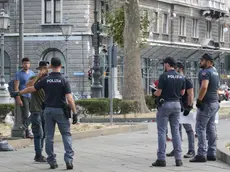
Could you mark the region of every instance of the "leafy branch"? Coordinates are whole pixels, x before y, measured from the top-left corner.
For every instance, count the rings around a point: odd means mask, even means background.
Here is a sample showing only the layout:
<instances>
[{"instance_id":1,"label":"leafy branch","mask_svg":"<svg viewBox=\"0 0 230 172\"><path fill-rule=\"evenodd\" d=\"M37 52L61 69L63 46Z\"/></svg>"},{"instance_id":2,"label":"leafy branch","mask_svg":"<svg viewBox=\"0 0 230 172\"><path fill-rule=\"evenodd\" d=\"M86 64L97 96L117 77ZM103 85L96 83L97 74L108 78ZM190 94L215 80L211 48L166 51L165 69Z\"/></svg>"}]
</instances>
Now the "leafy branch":
<instances>
[{"instance_id":1,"label":"leafy branch","mask_svg":"<svg viewBox=\"0 0 230 172\"><path fill-rule=\"evenodd\" d=\"M106 16L107 21L106 22L108 26L108 33L111 37L112 35L114 40L120 47L122 47L124 46L124 42L123 35L125 24L124 7L118 7L120 8L115 8L114 10L107 13L107 18ZM140 15L140 27L141 35L143 35L143 38L147 38L145 37L148 36L150 22L148 19L148 13L146 12L145 11L144 15Z\"/></svg>"}]
</instances>

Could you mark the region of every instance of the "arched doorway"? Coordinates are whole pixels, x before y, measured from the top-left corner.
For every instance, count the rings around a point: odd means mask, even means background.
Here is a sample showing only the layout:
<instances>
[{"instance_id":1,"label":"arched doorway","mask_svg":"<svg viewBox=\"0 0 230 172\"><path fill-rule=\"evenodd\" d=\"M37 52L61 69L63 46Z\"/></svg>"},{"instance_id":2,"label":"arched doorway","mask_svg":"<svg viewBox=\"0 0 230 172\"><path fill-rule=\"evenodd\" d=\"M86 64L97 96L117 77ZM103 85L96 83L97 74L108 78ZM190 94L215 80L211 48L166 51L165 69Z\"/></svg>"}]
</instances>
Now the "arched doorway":
<instances>
[{"instance_id":1,"label":"arched doorway","mask_svg":"<svg viewBox=\"0 0 230 172\"><path fill-rule=\"evenodd\" d=\"M8 54L5 52L4 53L4 74L5 82L8 83L10 81L11 77L11 72L10 74L11 69L10 71L11 63L10 58ZM0 55L0 63L1 61L1 53ZM0 66L0 72L1 70L1 64Z\"/></svg>"},{"instance_id":2,"label":"arched doorway","mask_svg":"<svg viewBox=\"0 0 230 172\"><path fill-rule=\"evenodd\" d=\"M53 57L57 57L61 59L62 64L62 68L61 73L64 74L66 73L66 67L65 69L66 63L65 58L63 54L57 49L50 49L44 54L43 59L43 60L48 61L50 62Z\"/></svg>"}]
</instances>

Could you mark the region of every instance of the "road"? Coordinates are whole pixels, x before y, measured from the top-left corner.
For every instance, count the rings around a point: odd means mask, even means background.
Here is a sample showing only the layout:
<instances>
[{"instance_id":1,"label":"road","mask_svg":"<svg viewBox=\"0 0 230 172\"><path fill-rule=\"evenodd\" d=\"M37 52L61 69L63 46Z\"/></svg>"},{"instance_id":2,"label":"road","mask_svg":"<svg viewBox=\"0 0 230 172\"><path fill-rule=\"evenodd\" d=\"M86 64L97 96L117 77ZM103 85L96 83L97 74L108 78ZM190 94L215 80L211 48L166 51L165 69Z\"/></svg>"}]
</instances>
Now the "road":
<instances>
[{"instance_id":1,"label":"road","mask_svg":"<svg viewBox=\"0 0 230 172\"><path fill-rule=\"evenodd\" d=\"M148 131L137 132L92 138L81 140L75 140L73 144L75 152L75 157L74 164L75 168L74 171L79 172L151 172L155 171L160 172L180 171L184 172L188 171L199 172L209 171L210 172L226 172L230 170L230 166L218 161L216 162L210 162L198 164L189 163L187 159L183 159L184 163L184 167L175 167L175 163L173 158L167 158L167 168L162 168L150 167L151 163L156 159L157 144L156 127L156 123L150 123ZM0 172L31 172L50 171L48 164L43 164L35 163L33 160L34 155L32 146L13 152L0 153ZM64 153L62 144L56 144L55 149L59 166L60 167L54 171L61 171L65 170L65 164L63 160L63 155ZM218 133L223 133L229 125L228 126L229 121L219 121L224 124L217 127L221 131ZM184 153L187 151L187 140L184 133L183 147ZM168 151L171 150L172 145L169 141L168 146ZM228 135L225 131L224 137Z\"/></svg>"}]
</instances>

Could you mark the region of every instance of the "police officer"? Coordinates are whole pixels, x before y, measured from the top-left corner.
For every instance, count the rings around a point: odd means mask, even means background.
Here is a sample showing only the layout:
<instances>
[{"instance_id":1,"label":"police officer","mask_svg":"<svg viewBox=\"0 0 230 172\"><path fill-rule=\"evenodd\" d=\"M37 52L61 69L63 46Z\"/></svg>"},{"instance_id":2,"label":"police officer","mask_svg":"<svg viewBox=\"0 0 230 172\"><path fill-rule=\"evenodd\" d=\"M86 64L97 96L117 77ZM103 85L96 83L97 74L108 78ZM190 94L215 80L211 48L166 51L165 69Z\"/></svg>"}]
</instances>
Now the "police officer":
<instances>
[{"instance_id":1,"label":"police officer","mask_svg":"<svg viewBox=\"0 0 230 172\"><path fill-rule=\"evenodd\" d=\"M166 133L168 121L169 121L171 128L172 137L174 150L174 154L176 162L176 166L182 166L183 164L181 158L181 141L179 131L179 122L181 110L181 106L180 101L181 97L185 92L185 80L183 76L175 71L175 67L176 63L173 57L168 57L164 59L164 67L166 72L162 74L159 78L159 82L158 89L154 93L155 96L161 96L164 102L159 109L157 113L157 119L158 141L158 154L157 152L158 159L151 166L156 166L165 167L166 165L165 157L166 141Z\"/></svg>"},{"instance_id":2,"label":"police officer","mask_svg":"<svg viewBox=\"0 0 230 172\"><path fill-rule=\"evenodd\" d=\"M186 87L186 91L184 95L183 95L181 100L183 108L183 115L186 116L189 114L193 107L193 100L194 94L193 85L190 79L189 79L185 77ZM186 155L184 155L184 158L192 158L194 155L195 157L195 145L194 147L195 137L194 132L191 124L182 124L187 134L188 140L188 147L189 149ZM184 67L183 63L179 62L177 62L177 72L184 76ZM174 155L174 150L167 154L165 154L169 157ZM182 132L183 131L180 131L180 135ZM181 126L180 129L181 130L182 130ZM181 136L182 138L182 135Z\"/></svg>"},{"instance_id":3,"label":"police officer","mask_svg":"<svg viewBox=\"0 0 230 172\"><path fill-rule=\"evenodd\" d=\"M207 160L211 161L215 161L216 159L216 138L217 140L215 121L215 116L219 109L219 104L218 100L219 100L217 92L219 84L219 75L215 68L213 66L213 60L212 56L208 54L204 54L201 59L200 62L200 66L203 70L200 72L199 77L198 76L200 86L199 97L198 97L196 105L198 110L197 112L196 127L198 138L198 150L197 154L194 158L189 161L192 162L206 162ZM208 144L208 148L207 150L206 138L206 134L207 132Z\"/></svg>"},{"instance_id":4,"label":"police officer","mask_svg":"<svg viewBox=\"0 0 230 172\"><path fill-rule=\"evenodd\" d=\"M56 160L56 155L53 149L53 142L55 130L55 126L57 122L57 124L63 139L64 146L65 152L64 159L66 163L66 169L73 169L73 165L72 161L73 161L74 152L72 148L72 137L70 131L70 126L68 113L66 116L66 99L73 112L73 124L77 124L77 113L75 104L72 96L69 82L64 78L60 72L62 67L60 58L55 57L51 59L51 64L52 72L46 77L31 87L29 87L19 92L12 92L10 96L14 97L22 94L34 92L38 90L43 89L45 93L45 108L44 112L45 120L46 142L46 152L48 156L47 159L51 169L54 169L58 167Z\"/></svg>"}]
</instances>

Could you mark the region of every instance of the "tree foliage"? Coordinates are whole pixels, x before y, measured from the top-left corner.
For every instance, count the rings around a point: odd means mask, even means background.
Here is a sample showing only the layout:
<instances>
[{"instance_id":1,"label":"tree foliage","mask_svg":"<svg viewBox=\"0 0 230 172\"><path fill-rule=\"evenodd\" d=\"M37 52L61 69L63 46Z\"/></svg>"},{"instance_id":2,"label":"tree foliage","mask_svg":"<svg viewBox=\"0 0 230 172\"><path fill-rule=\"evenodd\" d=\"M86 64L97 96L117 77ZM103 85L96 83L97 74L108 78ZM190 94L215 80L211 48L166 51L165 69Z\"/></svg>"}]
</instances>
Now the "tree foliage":
<instances>
[{"instance_id":1,"label":"tree foliage","mask_svg":"<svg viewBox=\"0 0 230 172\"><path fill-rule=\"evenodd\" d=\"M124 32L125 22L124 7L120 7L112 10L108 13L106 18L107 18L108 29L108 33L111 37L112 35L115 43L116 42L120 47L124 47L124 39L123 34ZM148 35L148 30L150 22L148 19L148 15L145 11L141 16L140 14L140 29L143 40L144 41L147 35L146 36L146 32Z\"/></svg>"}]
</instances>

